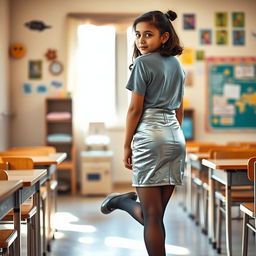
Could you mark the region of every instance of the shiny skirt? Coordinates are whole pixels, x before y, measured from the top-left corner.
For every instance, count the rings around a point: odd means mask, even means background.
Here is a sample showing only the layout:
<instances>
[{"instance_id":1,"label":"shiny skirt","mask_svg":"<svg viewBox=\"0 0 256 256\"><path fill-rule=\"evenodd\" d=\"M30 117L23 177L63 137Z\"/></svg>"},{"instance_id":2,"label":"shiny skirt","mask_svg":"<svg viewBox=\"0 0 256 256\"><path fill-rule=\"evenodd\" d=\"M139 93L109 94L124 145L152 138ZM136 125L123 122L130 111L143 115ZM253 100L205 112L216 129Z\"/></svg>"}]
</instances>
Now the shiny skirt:
<instances>
[{"instance_id":1,"label":"shiny skirt","mask_svg":"<svg viewBox=\"0 0 256 256\"><path fill-rule=\"evenodd\" d=\"M139 123L133 138L132 151L132 167L133 165L132 185L137 187L161 186L166 185L181 185L184 173L185 157L185 141L183 133L177 120L176 115L174 110L169 110L152 108L145 110Z\"/></svg>"}]
</instances>

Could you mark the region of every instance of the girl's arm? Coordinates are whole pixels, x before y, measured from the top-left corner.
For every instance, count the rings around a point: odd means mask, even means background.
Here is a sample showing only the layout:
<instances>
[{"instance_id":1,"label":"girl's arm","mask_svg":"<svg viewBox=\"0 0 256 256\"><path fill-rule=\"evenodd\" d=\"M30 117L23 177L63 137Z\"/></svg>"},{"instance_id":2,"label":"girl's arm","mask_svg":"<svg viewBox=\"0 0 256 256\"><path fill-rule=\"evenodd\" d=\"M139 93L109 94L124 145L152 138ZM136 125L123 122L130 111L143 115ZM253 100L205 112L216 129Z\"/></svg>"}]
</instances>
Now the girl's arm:
<instances>
[{"instance_id":1,"label":"girl's arm","mask_svg":"<svg viewBox=\"0 0 256 256\"><path fill-rule=\"evenodd\" d=\"M125 167L129 169L132 169L132 163L131 159L132 153L131 148L131 144L133 137L135 131L139 122L143 111L144 97L132 91L132 95L130 105L128 109L126 120L125 138L124 143L124 159L123 159Z\"/></svg>"},{"instance_id":2,"label":"girl's arm","mask_svg":"<svg viewBox=\"0 0 256 256\"><path fill-rule=\"evenodd\" d=\"M181 127L182 124L183 116L183 110L184 112L183 107L183 101L182 99L181 104L179 108L175 110L177 119Z\"/></svg>"}]
</instances>

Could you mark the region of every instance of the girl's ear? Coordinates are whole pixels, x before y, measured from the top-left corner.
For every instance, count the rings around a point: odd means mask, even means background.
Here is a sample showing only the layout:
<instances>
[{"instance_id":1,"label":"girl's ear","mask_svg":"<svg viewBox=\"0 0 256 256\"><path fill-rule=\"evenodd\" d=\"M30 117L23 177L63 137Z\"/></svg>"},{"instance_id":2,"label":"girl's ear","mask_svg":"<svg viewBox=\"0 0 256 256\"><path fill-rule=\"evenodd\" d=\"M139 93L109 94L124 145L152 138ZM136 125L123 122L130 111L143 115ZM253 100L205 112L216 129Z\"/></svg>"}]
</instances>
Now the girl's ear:
<instances>
[{"instance_id":1,"label":"girl's ear","mask_svg":"<svg viewBox=\"0 0 256 256\"><path fill-rule=\"evenodd\" d=\"M169 38L170 34L169 36L169 32L164 32L162 36L162 42L163 44L167 42Z\"/></svg>"}]
</instances>

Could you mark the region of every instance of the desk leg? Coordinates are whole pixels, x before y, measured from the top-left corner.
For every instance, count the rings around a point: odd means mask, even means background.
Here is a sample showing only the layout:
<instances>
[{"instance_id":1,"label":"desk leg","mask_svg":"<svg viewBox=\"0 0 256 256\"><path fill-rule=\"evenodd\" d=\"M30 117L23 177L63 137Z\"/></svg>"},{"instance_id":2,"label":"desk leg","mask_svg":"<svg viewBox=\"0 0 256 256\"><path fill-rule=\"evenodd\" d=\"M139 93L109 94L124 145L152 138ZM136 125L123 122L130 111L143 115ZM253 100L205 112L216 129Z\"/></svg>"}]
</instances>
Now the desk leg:
<instances>
[{"instance_id":1,"label":"desk leg","mask_svg":"<svg viewBox=\"0 0 256 256\"><path fill-rule=\"evenodd\" d=\"M191 167L192 169L191 161L192 160L188 159L187 164L187 207L188 213L191 218L193 218L193 214L192 209L193 209L192 198L192 174Z\"/></svg>"},{"instance_id":2,"label":"desk leg","mask_svg":"<svg viewBox=\"0 0 256 256\"><path fill-rule=\"evenodd\" d=\"M209 174L208 178L209 182L209 191L208 216L208 225L209 235L208 233L210 244L211 242L214 248L216 247L216 243L215 226L215 209L214 211L215 205L215 183L213 179L211 178L212 176L212 170L213 169L209 168Z\"/></svg>"},{"instance_id":3,"label":"desk leg","mask_svg":"<svg viewBox=\"0 0 256 256\"><path fill-rule=\"evenodd\" d=\"M15 241L15 254L16 256L20 256L21 254L20 250L21 248L21 219L20 202L20 192L19 190L16 194L15 202L16 206L14 209L14 214L13 219L14 223L14 227L17 231L17 237Z\"/></svg>"},{"instance_id":4,"label":"desk leg","mask_svg":"<svg viewBox=\"0 0 256 256\"><path fill-rule=\"evenodd\" d=\"M228 256L232 256L232 238L231 217L231 187L229 184L231 183L227 182L229 183L225 186L226 202L226 236L226 240L227 254ZM228 174L228 182L230 179L230 174Z\"/></svg>"},{"instance_id":5,"label":"desk leg","mask_svg":"<svg viewBox=\"0 0 256 256\"><path fill-rule=\"evenodd\" d=\"M37 208L37 212L35 216L35 227L36 239L35 243L37 255L40 256L41 256L41 234L40 215L40 199L41 201L40 194L40 185L38 182L38 186L36 188L37 192L36 192L34 197L35 201L35 204Z\"/></svg>"}]
</instances>

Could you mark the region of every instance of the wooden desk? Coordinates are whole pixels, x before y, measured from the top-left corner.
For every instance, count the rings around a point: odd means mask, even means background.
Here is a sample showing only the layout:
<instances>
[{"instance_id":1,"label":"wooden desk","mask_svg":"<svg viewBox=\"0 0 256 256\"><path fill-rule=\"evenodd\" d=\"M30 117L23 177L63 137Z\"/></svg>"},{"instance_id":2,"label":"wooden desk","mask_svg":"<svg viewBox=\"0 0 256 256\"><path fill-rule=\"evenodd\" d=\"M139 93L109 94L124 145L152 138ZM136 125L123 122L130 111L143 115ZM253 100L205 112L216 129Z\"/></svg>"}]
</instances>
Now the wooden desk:
<instances>
[{"instance_id":1,"label":"wooden desk","mask_svg":"<svg viewBox=\"0 0 256 256\"><path fill-rule=\"evenodd\" d=\"M58 165L64 161L66 159L67 155L66 153L53 153L55 154L51 154L48 156L27 156L32 159L35 165L40 165L38 166L44 165L48 165L46 166L53 165Z\"/></svg>"},{"instance_id":2,"label":"wooden desk","mask_svg":"<svg viewBox=\"0 0 256 256\"><path fill-rule=\"evenodd\" d=\"M36 246L37 256L41 255L41 237L40 226L41 228L40 221L40 185L44 183L47 179L47 170L42 170L37 169L33 170L11 170L7 171L8 177L8 181L22 180L22 187L20 195L20 202L21 204L25 202L29 197L33 196L34 202L37 208L37 211L35 217L36 242Z\"/></svg>"},{"instance_id":3,"label":"wooden desk","mask_svg":"<svg viewBox=\"0 0 256 256\"><path fill-rule=\"evenodd\" d=\"M252 185L252 182L249 181L247 177L247 163L248 159L218 159L214 160L210 159L203 159L202 162L203 165L209 168L209 219L209 237L213 245L216 245L216 238L214 224L214 217L215 195L215 186L214 181L217 181L224 185L225 185L226 205L226 239L227 255L232 256L232 237L231 214L231 187L234 186Z\"/></svg>"},{"instance_id":4,"label":"wooden desk","mask_svg":"<svg viewBox=\"0 0 256 256\"><path fill-rule=\"evenodd\" d=\"M15 241L15 255L20 256L20 248L21 244L20 233L20 195L19 191L22 186L22 181L16 181L0 181L0 219L4 217L5 215L9 213L9 211L13 209L14 211L14 215L13 219L14 223L14 227L17 231L18 235Z\"/></svg>"},{"instance_id":5,"label":"wooden desk","mask_svg":"<svg viewBox=\"0 0 256 256\"><path fill-rule=\"evenodd\" d=\"M36 168L40 168L40 169L44 168L47 169L47 179L45 183L47 188L47 194L48 194L46 202L47 222L48 223L47 228L47 233L46 242L48 250L50 251L50 242L52 239L54 234L54 230L51 223L51 216L56 212L53 212L53 205L56 205L56 196L52 193L51 192L51 180L56 180L55 176L57 168L57 166L61 163L66 159L67 155L66 153L53 153L55 154L51 154L48 156L33 156L29 157L33 160L35 167Z\"/></svg>"},{"instance_id":6,"label":"wooden desk","mask_svg":"<svg viewBox=\"0 0 256 256\"><path fill-rule=\"evenodd\" d=\"M49 233L47 236L47 244L50 241L54 231L53 231L51 223L52 208L52 204L55 204L56 200L55 196L50 194L51 190L50 185L51 179L55 179L55 176L54 178L56 172L57 166L61 163L66 159L67 155L66 153L57 153L51 154L47 156L32 156L26 155L25 151L23 156L9 156L12 157L27 157L31 158L34 163L35 168L38 169L46 169L47 171L46 180L45 185L46 183L47 191L48 195L52 195L47 197L46 204L47 219L48 225L48 229ZM49 243L48 246L49 248Z\"/></svg>"}]
</instances>

